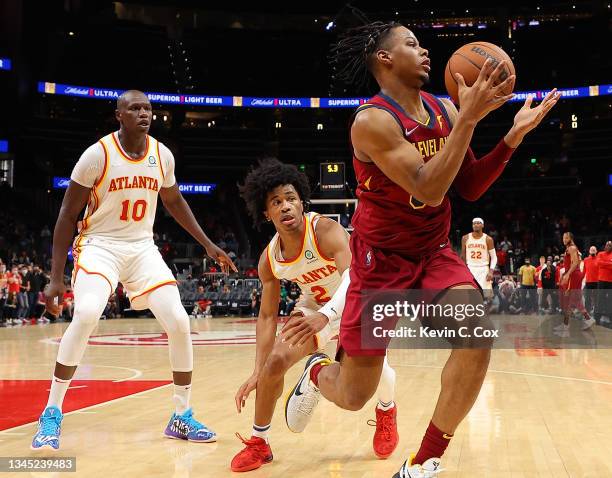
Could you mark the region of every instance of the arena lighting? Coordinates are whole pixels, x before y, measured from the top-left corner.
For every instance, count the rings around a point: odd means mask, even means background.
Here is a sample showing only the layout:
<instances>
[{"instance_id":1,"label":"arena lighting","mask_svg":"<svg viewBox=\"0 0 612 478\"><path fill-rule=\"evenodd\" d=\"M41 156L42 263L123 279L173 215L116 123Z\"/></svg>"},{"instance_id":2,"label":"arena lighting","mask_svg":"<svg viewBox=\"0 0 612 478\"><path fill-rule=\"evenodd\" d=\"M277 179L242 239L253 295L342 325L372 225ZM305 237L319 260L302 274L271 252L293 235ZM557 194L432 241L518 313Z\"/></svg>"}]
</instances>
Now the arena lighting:
<instances>
[{"instance_id":1,"label":"arena lighting","mask_svg":"<svg viewBox=\"0 0 612 478\"><path fill-rule=\"evenodd\" d=\"M328 31L332 30L335 26L335 25L334 21L330 21L326 26L325 29Z\"/></svg>"},{"instance_id":2,"label":"arena lighting","mask_svg":"<svg viewBox=\"0 0 612 478\"><path fill-rule=\"evenodd\" d=\"M530 164L535 164L537 163L537 159L535 158L531 158L530 162L532 163Z\"/></svg>"},{"instance_id":3,"label":"arena lighting","mask_svg":"<svg viewBox=\"0 0 612 478\"><path fill-rule=\"evenodd\" d=\"M9 144L8 140L0 140L0 153L8 153L9 148Z\"/></svg>"},{"instance_id":4,"label":"arena lighting","mask_svg":"<svg viewBox=\"0 0 612 478\"><path fill-rule=\"evenodd\" d=\"M11 70L12 66L11 60L8 58L0 58L0 70Z\"/></svg>"},{"instance_id":5,"label":"arena lighting","mask_svg":"<svg viewBox=\"0 0 612 478\"><path fill-rule=\"evenodd\" d=\"M319 97L293 97L289 98L277 97L223 96L201 95L186 95L178 93L145 92L150 101L155 104L184 104L190 106L204 106L229 107L286 109L305 108L355 108L366 102L368 98L350 97L341 98ZM48 82L38 82L38 92L42 94L48 94L109 100L115 100L126 90L59 84ZM605 84L558 89L563 99L570 99L612 95L612 84ZM536 90L517 92L511 102L522 102L530 95L534 96L536 100L541 100L551 90ZM449 98L444 94L440 94L440 98Z\"/></svg>"}]
</instances>

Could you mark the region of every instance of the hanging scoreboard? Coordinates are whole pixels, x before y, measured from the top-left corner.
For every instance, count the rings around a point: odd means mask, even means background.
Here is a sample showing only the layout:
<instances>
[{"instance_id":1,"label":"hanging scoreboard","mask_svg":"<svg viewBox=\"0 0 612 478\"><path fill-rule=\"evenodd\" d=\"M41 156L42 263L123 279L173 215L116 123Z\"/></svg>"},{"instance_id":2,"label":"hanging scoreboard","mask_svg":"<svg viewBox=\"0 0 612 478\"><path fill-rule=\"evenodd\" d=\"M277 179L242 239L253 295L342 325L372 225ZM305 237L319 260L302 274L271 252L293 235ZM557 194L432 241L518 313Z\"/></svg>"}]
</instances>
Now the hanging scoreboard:
<instances>
[{"instance_id":1,"label":"hanging scoreboard","mask_svg":"<svg viewBox=\"0 0 612 478\"><path fill-rule=\"evenodd\" d=\"M345 187L345 162L336 162L334 163L320 163L320 187L322 192L343 191Z\"/></svg>"}]
</instances>

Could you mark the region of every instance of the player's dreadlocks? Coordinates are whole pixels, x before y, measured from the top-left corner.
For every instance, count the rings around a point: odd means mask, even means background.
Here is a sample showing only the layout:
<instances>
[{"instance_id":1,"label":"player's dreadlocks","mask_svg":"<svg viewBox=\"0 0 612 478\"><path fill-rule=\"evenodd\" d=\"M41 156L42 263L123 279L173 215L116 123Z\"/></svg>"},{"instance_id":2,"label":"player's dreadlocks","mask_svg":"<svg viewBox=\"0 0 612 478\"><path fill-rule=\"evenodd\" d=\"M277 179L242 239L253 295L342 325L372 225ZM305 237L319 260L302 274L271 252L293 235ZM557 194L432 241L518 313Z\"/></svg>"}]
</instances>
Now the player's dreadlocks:
<instances>
[{"instance_id":1,"label":"player's dreadlocks","mask_svg":"<svg viewBox=\"0 0 612 478\"><path fill-rule=\"evenodd\" d=\"M367 85L369 77L368 73L372 74L374 65L376 52L385 46L386 41L394 28L402 25L397 22L386 22L377 21L348 30L341 35L338 41L331 49L329 59L333 72L332 78L360 88Z\"/></svg>"},{"instance_id":2,"label":"player's dreadlocks","mask_svg":"<svg viewBox=\"0 0 612 478\"><path fill-rule=\"evenodd\" d=\"M253 220L254 224L258 230L265 221L264 212L266 208L266 204L267 194L275 188L279 186L289 184L293 185L305 207L310 199L310 189L307 177L304 173L299 172L294 165L286 164L282 163L274 158L268 158L260 161L258 165L250 170L245 179L244 184L239 185L240 194L246 203L247 211Z\"/></svg>"}]
</instances>

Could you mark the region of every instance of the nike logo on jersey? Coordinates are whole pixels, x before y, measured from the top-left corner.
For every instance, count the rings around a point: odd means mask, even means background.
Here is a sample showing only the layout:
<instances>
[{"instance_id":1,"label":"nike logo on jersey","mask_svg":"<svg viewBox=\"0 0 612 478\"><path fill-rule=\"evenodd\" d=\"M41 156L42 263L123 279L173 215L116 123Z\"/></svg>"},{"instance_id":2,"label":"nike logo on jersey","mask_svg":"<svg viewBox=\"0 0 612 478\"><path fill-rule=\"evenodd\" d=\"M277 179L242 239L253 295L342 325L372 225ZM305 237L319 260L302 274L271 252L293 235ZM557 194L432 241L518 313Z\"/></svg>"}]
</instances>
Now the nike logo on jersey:
<instances>
[{"instance_id":1,"label":"nike logo on jersey","mask_svg":"<svg viewBox=\"0 0 612 478\"><path fill-rule=\"evenodd\" d=\"M416 126L410 130L409 130L406 128L405 132L405 136L408 136L414 132L419 126L418 125Z\"/></svg>"}]
</instances>

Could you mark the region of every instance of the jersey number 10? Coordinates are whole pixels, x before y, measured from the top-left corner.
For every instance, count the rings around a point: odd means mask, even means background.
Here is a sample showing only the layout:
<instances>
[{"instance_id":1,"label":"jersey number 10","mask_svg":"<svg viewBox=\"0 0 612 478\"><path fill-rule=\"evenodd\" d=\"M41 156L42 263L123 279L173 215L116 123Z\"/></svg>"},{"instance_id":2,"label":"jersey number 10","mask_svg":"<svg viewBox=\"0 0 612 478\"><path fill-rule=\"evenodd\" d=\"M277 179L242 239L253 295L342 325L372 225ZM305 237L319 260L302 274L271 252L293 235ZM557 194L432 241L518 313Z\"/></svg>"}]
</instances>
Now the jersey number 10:
<instances>
[{"instance_id":1,"label":"jersey number 10","mask_svg":"<svg viewBox=\"0 0 612 478\"><path fill-rule=\"evenodd\" d=\"M144 217L146 213L147 206L147 202L141 199L134 202L131 208L130 208L130 200L126 200L122 202L122 212L120 218L123 221L128 221L130 214L130 209L131 209L131 219L135 221L141 221Z\"/></svg>"}]
</instances>

